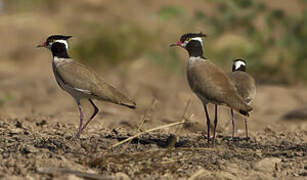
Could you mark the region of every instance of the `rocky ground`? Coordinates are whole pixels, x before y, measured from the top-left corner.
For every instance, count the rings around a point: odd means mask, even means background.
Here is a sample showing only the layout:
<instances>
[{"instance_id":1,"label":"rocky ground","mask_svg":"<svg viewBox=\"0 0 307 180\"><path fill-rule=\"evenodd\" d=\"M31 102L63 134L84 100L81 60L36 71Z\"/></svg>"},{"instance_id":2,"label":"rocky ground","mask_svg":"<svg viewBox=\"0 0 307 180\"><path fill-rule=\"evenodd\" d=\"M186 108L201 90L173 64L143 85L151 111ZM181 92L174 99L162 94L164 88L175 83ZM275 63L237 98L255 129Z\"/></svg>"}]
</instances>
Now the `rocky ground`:
<instances>
[{"instance_id":1,"label":"rocky ground","mask_svg":"<svg viewBox=\"0 0 307 180\"><path fill-rule=\"evenodd\" d=\"M167 129L145 134L133 140L129 143L110 148L114 144L136 133L123 128L107 128L99 127L96 131L85 133L80 140L74 138L76 128L70 124L57 122L52 124L47 117L38 117L30 119L10 119L2 118L0 124L0 176L4 179L47 179L77 179L82 178L99 179L205 179L304 179L307 175L307 146L306 139L307 133L304 129L296 132L277 132L268 128L249 139L239 138L234 139L225 135L218 135L215 145L208 144L205 136L201 133L175 134L169 133Z\"/></svg>"}]
</instances>

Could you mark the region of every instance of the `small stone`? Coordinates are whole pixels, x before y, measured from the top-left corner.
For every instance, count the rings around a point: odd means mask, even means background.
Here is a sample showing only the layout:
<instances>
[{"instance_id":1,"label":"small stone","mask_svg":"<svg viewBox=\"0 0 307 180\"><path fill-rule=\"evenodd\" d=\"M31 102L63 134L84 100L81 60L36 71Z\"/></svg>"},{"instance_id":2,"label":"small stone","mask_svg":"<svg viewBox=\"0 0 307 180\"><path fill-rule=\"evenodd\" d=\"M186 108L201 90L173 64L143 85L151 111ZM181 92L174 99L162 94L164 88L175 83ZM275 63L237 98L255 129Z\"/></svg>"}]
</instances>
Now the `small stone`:
<instances>
[{"instance_id":1,"label":"small stone","mask_svg":"<svg viewBox=\"0 0 307 180\"><path fill-rule=\"evenodd\" d=\"M15 129L11 129L10 132L12 134L19 134L24 130L19 128L13 128Z\"/></svg>"},{"instance_id":2,"label":"small stone","mask_svg":"<svg viewBox=\"0 0 307 180\"><path fill-rule=\"evenodd\" d=\"M27 148L29 152L33 153L38 152L38 149L31 145L27 145L26 148Z\"/></svg>"},{"instance_id":3,"label":"small stone","mask_svg":"<svg viewBox=\"0 0 307 180\"><path fill-rule=\"evenodd\" d=\"M29 180L34 180L36 179L32 176L28 174L27 176L26 174L26 179Z\"/></svg>"},{"instance_id":4,"label":"small stone","mask_svg":"<svg viewBox=\"0 0 307 180\"><path fill-rule=\"evenodd\" d=\"M215 176L219 177L216 179L221 179L234 180L239 179L237 177L232 174L228 172L221 171L215 174L217 175Z\"/></svg>"},{"instance_id":5,"label":"small stone","mask_svg":"<svg viewBox=\"0 0 307 180\"><path fill-rule=\"evenodd\" d=\"M130 178L127 174L120 172L115 174L116 180L130 180Z\"/></svg>"},{"instance_id":6,"label":"small stone","mask_svg":"<svg viewBox=\"0 0 307 180\"><path fill-rule=\"evenodd\" d=\"M18 128L22 128L23 127L21 122L20 121L16 121L15 127L16 126Z\"/></svg>"},{"instance_id":7,"label":"small stone","mask_svg":"<svg viewBox=\"0 0 307 180\"><path fill-rule=\"evenodd\" d=\"M276 164L281 162L281 159L277 158L266 158L264 159L263 159L257 162L254 167L255 167L255 169L259 171L272 172L275 170Z\"/></svg>"},{"instance_id":8,"label":"small stone","mask_svg":"<svg viewBox=\"0 0 307 180\"><path fill-rule=\"evenodd\" d=\"M73 174L71 174L67 176L69 177L66 179L71 180L82 180L84 179Z\"/></svg>"}]
</instances>

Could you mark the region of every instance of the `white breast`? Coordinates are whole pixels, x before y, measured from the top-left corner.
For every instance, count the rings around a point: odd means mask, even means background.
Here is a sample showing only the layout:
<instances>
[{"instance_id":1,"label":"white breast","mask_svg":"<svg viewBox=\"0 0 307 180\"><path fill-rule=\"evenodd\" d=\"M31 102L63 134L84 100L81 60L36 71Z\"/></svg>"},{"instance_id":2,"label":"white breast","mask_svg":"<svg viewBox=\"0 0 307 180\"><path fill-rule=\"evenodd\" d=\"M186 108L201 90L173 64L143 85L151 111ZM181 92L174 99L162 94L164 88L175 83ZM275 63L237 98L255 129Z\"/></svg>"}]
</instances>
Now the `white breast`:
<instances>
[{"instance_id":1,"label":"white breast","mask_svg":"<svg viewBox=\"0 0 307 180\"><path fill-rule=\"evenodd\" d=\"M190 57L188 61L188 67L192 67L195 66L200 62L204 61L206 60L200 57Z\"/></svg>"},{"instance_id":2,"label":"white breast","mask_svg":"<svg viewBox=\"0 0 307 180\"><path fill-rule=\"evenodd\" d=\"M55 56L54 58L53 56L53 60L56 64L64 60L62 59L64 58L59 58Z\"/></svg>"},{"instance_id":3,"label":"white breast","mask_svg":"<svg viewBox=\"0 0 307 180\"><path fill-rule=\"evenodd\" d=\"M58 65L62 63L66 63L74 60L70 59L71 58L60 58L55 56L54 55L53 60L56 65Z\"/></svg>"}]
</instances>

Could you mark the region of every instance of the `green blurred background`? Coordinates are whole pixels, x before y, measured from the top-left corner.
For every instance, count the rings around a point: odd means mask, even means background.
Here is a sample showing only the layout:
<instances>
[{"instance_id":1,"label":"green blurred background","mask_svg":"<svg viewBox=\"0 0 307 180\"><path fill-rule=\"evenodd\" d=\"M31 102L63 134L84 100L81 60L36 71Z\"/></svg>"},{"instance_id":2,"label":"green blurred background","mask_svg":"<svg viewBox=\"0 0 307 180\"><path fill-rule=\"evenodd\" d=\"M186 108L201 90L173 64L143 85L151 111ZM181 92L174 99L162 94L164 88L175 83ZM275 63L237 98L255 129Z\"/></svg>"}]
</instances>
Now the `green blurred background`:
<instances>
[{"instance_id":1,"label":"green blurred background","mask_svg":"<svg viewBox=\"0 0 307 180\"><path fill-rule=\"evenodd\" d=\"M1 32L5 31L8 35L3 34L2 42L5 46L1 55L2 59L8 59L16 61L27 61L33 54L31 49L34 44L44 40L49 34L66 34L74 36L71 45L71 53L73 57L95 67L108 67L123 63L128 63L137 59L143 58L164 68L176 74L183 73L184 61L187 55L181 50L168 48L169 44L179 39L180 35L186 32L205 32L208 36L205 40L205 55L226 71L230 71L232 60L240 57L248 60L248 71L261 83L288 84L303 84L307 82L307 29L307 0L260 0L256 1L250 0L202 0L188 1L170 0L152 1L132 0L110 1L88 0L3 0L1 4Z\"/></svg>"}]
</instances>

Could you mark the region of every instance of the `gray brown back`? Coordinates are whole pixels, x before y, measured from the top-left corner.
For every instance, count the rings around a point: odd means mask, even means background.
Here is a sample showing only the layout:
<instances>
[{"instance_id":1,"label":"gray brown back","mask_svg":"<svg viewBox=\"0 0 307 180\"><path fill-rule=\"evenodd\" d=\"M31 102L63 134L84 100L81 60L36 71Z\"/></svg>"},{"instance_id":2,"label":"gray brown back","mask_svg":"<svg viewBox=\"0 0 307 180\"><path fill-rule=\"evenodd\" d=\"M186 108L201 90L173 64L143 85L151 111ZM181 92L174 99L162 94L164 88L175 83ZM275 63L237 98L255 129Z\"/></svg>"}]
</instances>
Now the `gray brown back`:
<instances>
[{"instance_id":1,"label":"gray brown back","mask_svg":"<svg viewBox=\"0 0 307 180\"><path fill-rule=\"evenodd\" d=\"M235 71L230 73L229 72L228 76L232 81L235 85L239 94L245 101L246 102L250 104L255 98L256 94L256 86L254 78L247 73L242 71Z\"/></svg>"},{"instance_id":2,"label":"gray brown back","mask_svg":"<svg viewBox=\"0 0 307 180\"><path fill-rule=\"evenodd\" d=\"M54 61L54 66L55 66L54 70L56 75L63 81L65 85L88 94L93 98L100 100L107 101L118 104L127 106L131 108L135 108L135 103L109 84L105 83L99 76L96 72L90 69L84 65L75 61L71 59L64 59L60 61Z\"/></svg>"},{"instance_id":3,"label":"gray brown back","mask_svg":"<svg viewBox=\"0 0 307 180\"><path fill-rule=\"evenodd\" d=\"M225 74L222 70L217 67L207 59L204 59L200 57L190 57L188 64L187 77L191 88L204 102L204 103L225 104L230 107L239 111L243 111L248 112L253 108L246 104L242 98L238 93L235 86L232 82Z\"/></svg>"}]
</instances>

